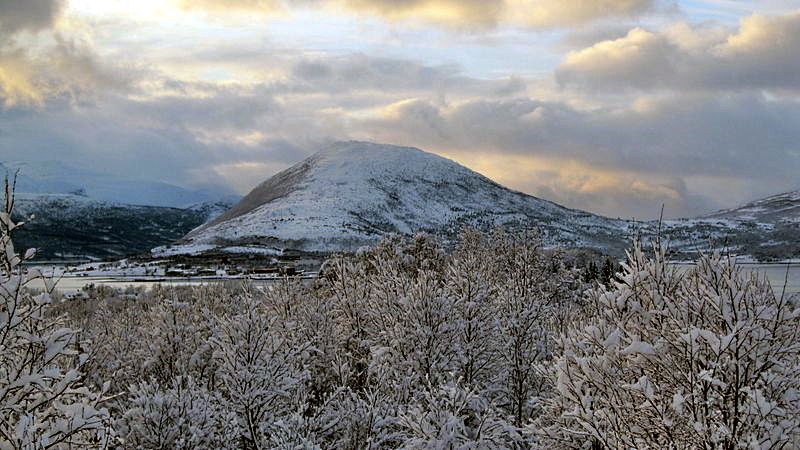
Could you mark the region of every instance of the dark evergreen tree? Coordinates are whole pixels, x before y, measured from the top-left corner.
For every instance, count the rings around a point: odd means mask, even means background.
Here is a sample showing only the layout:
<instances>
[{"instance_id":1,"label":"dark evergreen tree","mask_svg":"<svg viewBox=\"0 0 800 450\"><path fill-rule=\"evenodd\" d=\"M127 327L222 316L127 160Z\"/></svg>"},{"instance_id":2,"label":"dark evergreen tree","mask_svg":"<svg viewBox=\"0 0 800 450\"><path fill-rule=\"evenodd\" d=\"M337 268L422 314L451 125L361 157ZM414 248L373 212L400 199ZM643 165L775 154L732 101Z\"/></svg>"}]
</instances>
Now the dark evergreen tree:
<instances>
[{"instance_id":1,"label":"dark evergreen tree","mask_svg":"<svg viewBox=\"0 0 800 450\"><path fill-rule=\"evenodd\" d=\"M610 286L612 280L614 276L615 271L615 267L613 261L607 257L600 272L600 280L605 286Z\"/></svg>"}]
</instances>

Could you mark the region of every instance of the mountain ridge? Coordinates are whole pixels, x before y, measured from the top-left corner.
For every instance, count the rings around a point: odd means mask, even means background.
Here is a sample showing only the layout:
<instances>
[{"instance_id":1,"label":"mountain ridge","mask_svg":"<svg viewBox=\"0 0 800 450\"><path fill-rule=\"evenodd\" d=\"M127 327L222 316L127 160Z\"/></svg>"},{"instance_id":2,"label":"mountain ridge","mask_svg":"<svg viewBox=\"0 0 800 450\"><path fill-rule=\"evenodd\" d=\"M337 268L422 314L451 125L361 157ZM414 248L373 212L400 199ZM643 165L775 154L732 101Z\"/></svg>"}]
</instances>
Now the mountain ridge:
<instances>
[{"instance_id":1,"label":"mountain ridge","mask_svg":"<svg viewBox=\"0 0 800 450\"><path fill-rule=\"evenodd\" d=\"M223 192L195 191L164 183L133 179L120 179L114 176L74 167L59 161L43 161L31 162L17 161L0 163L0 173L15 179L15 218L28 222L17 233L17 243L22 247L39 249L37 259L57 260L72 259L113 259L147 253L154 247L170 243L225 211L234 203L232 198Z\"/></svg>"},{"instance_id":2,"label":"mountain ridge","mask_svg":"<svg viewBox=\"0 0 800 450\"><path fill-rule=\"evenodd\" d=\"M291 249L314 252L351 251L362 245L370 245L386 234L410 234L421 230L451 241L462 228L470 227L484 230L498 226L516 229L539 229L546 244L555 247L588 247L619 255L629 246L635 233L647 237L659 233L669 242L673 259L693 258L701 251L716 248L763 260L800 258L800 196L796 190L694 218L654 221L628 221L610 218L570 208L508 188L451 160L413 148L354 141L333 144L261 183L231 209L179 240L171 252L201 252L233 246L267 247L279 250Z\"/></svg>"}]
</instances>

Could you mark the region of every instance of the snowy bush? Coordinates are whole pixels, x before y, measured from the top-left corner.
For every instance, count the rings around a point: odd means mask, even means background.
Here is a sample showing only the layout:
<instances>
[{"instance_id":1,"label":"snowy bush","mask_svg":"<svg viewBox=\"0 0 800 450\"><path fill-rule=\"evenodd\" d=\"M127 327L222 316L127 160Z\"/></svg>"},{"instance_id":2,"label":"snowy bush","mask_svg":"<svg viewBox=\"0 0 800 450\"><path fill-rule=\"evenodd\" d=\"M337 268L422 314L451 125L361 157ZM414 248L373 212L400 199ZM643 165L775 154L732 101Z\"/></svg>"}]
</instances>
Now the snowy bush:
<instances>
[{"instance_id":1,"label":"snowy bush","mask_svg":"<svg viewBox=\"0 0 800 450\"><path fill-rule=\"evenodd\" d=\"M50 294L55 282L35 271L27 271L21 263L33 257L35 251L29 250L22 256L16 253L12 240L12 234L18 226L11 218L14 203L13 186L6 180L4 206L0 215L0 247L3 251L0 261L0 367L0 448L90 448L107 447L111 435L109 412L102 406L107 383L98 391L84 383L84 368L89 357L87 348L88 344L80 339L78 331L65 326L64 317L51 314L53 306ZM35 295L29 288L40 280L46 287L45 292Z\"/></svg>"},{"instance_id":2,"label":"snowy bush","mask_svg":"<svg viewBox=\"0 0 800 450\"><path fill-rule=\"evenodd\" d=\"M559 353L553 370L557 388L538 430L546 447L663 448L795 448L800 446L800 314L792 300L776 296L765 279L745 274L719 253L703 256L692 269L681 270L667 264L663 248L656 247L653 255L648 257L637 243L631 251L626 265L611 289L601 287L590 294L592 306L579 321L574 322L559 339Z\"/></svg>"},{"instance_id":3,"label":"snowy bush","mask_svg":"<svg viewBox=\"0 0 800 450\"><path fill-rule=\"evenodd\" d=\"M273 433L280 430L281 419L291 416L295 411L295 407L305 402L299 401L302 384L306 377L303 362L308 351L307 344L295 344L279 334L271 332L277 327L277 318L268 316L258 309L258 303L247 297L240 299L244 304L244 309L241 313L221 318L217 331L211 341L214 359L218 366L216 373L223 395L223 406L235 413L242 431L240 437L244 447L270 448L269 443Z\"/></svg>"},{"instance_id":4,"label":"snowy bush","mask_svg":"<svg viewBox=\"0 0 800 450\"><path fill-rule=\"evenodd\" d=\"M178 376L173 379L170 385L163 387L156 381L138 383L130 387L130 395L127 408L117 426L121 435L125 436L124 445L129 448L220 449L239 449L238 441L231 439L239 434L239 426L235 415L222 407L222 401L219 393L208 390L203 384L199 384L190 376Z\"/></svg>"},{"instance_id":5,"label":"snowy bush","mask_svg":"<svg viewBox=\"0 0 800 450\"><path fill-rule=\"evenodd\" d=\"M486 397L474 392L466 391L455 383L448 383L433 389L424 390L415 402L397 419L404 448L412 448L425 449L430 448L489 449L512 448L524 445L524 441L517 428L510 424Z\"/></svg>"}]
</instances>

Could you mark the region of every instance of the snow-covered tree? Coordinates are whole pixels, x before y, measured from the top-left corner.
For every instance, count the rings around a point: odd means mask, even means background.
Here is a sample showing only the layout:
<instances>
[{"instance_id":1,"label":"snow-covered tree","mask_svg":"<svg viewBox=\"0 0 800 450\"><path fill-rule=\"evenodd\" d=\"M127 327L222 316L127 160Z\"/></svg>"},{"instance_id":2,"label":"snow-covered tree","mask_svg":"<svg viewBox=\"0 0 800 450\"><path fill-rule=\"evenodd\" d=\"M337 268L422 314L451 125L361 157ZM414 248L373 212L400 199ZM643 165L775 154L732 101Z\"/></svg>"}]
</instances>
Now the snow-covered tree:
<instances>
[{"instance_id":1,"label":"snow-covered tree","mask_svg":"<svg viewBox=\"0 0 800 450\"><path fill-rule=\"evenodd\" d=\"M87 343L80 340L78 331L65 326L64 317L50 314L53 306L50 294L54 288L54 281L33 270L26 270L21 263L32 258L35 252L30 249L21 257L14 248L12 234L21 224L15 223L11 216L14 204L13 185L7 179L4 185L5 198L0 216L0 325L0 448L27 449L68 448L100 448L108 446L111 433L109 412L103 406L106 383L100 390L84 384L84 368L88 360ZM44 292L34 295L31 289L39 282L45 287Z\"/></svg>"},{"instance_id":2,"label":"snow-covered tree","mask_svg":"<svg viewBox=\"0 0 800 450\"><path fill-rule=\"evenodd\" d=\"M534 235L513 236L500 231L493 236L492 251L503 275L497 282L496 308L498 320L497 336L499 364L497 375L497 387L501 406L509 413L515 426L523 427L539 409L538 400L547 388L547 378L542 366L551 360L554 347L554 333L577 303L576 298L581 285L576 281L576 275L565 269L556 255L549 255L544 252L541 241Z\"/></svg>"},{"instance_id":3,"label":"snow-covered tree","mask_svg":"<svg viewBox=\"0 0 800 450\"><path fill-rule=\"evenodd\" d=\"M242 431L240 444L248 448L273 448L270 443L274 433L281 430L280 422L297 411L297 407L306 403L303 393L303 383L307 375L303 364L308 357L309 344L292 342L280 333L273 332L277 327L277 318L269 316L259 309L259 303L250 297L236 299L244 306L241 312L221 317L215 335L211 340L214 360L218 368L215 374L223 395L223 404L226 409L235 413Z\"/></svg>"},{"instance_id":4,"label":"snow-covered tree","mask_svg":"<svg viewBox=\"0 0 800 450\"><path fill-rule=\"evenodd\" d=\"M455 383L447 383L431 389L422 390L416 400L398 419L398 426L404 449L447 449L451 448L468 449L499 449L520 447L524 446L524 441L518 429L505 420L501 411L496 408L487 397L478 393L465 390Z\"/></svg>"},{"instance_id":5,"label":"snow-covered tree","mask_svg":"<svg viewBox=\"0 0 800 450\"><path fill-rule=\"evenodd\" d=\"M163 386L157 381L141 382L131 386L125 411L117 424L119 432L124 438L124 447L156 449L168 448L177 449L238 449L240 444L236 438L239 434L240 430L236 415L222 407L223 403L219 392L209 390L204 383L197 383L192 376L176 376L169 385Z\"/></svg>"},{"instance_id":6,"label":"snow-covered tree","mask_svg":"<svg viewBox=\"0 0 800 450\"><path fill-rule=\"evenodd\" d=\"M694 267L681 270L667 263L664 249L657 245L651 257L636 243L611 288L600 286L590 294L591 307L561 335L554 372L556 391L542 420L535 426L547 447L586 448L590 446L606 448L755 448L764 449L797 448L800 444L800 311L794 301L774 293L766 279L742 272L733 262L717 253L702 256Z\"/></svg>"},{"instance_id":7,"label":"snow-covered tree","mask_svg":"<svg viewBox=\"0 0 800 450\"><path fill-rule=\"evenodd\" d=\"M484 236L474 230L463 233L456 249L448 260L445 276L446 283L445 287L446 295L454 302L454 314L458 324L455 334L457 375L463 384L471 389L484 390L489 388L498 369L497 335L499 330L496 302L499 290L496 282L500 268L495 262L496 256L487 251L487 243Z\"/></svg>"}]
</instances>

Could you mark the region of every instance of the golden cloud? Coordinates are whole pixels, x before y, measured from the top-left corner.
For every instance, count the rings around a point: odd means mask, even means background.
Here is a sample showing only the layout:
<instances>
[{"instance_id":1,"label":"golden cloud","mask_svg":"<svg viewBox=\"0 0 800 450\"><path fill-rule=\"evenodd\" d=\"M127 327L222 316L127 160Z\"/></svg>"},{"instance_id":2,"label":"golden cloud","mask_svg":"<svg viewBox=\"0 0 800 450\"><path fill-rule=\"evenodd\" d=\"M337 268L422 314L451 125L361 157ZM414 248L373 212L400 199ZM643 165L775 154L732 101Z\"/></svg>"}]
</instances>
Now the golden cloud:
<instances>
[{"instance_id":1,"label":"golden cloud","mask_svg":"<svg viewBox=\"0 0 800 450\"><path fill-rule=\"evenodd\" d=\"M228 13L255 13L269 15L281 14L285 12L287 8L287 2L280 0L176 0L179 7L185 10L194 10L225 14Z\"/></svg>"},{"instance_id":2,"label":"golden cloud","mask_svg":"<svg viewBox=\"0 0 800 450\"><path fill-rule=\"evenodd\" d=\"M595 0L591 1L579 0L542 0L538 1L524 0L505 0L509 18L522 24L534 27L545 27L579 25L603 18L632 16L644 13L654 8L655 2L651 0Z\"/></svg>"},{"instance_id":3,"label":"golden cloud","mask_svg":"<svg viewBox=\"0 0 800 450\"><path fill-rule=\"evenodd\" d=\"M27 60L24 55L18 52L4 54L0 53L0 97L5 107L11 107L19 105L33 105L40 104L43 98L43 94L33 81L33 74Z\"/></svg>"},{"instance_id":4,"label":"golden cloud","mask_svg":"<svg viewBox=\"0 0 800 450\"><path fill-rule=\"evenodd\" d=\"M342 11L352 14L376 17L390 21L431 23L460 28L483 28L503 24L539 28L543 28L583 24L602 18L639 15L655 8L657 0L438 0L302 0L298 1L280 0L176 0L183 9L206 10L216 13L235 12L251 12L263 14L282 13L297 8L322 8L333 11Z\"/></svg>"}]
</instances>

